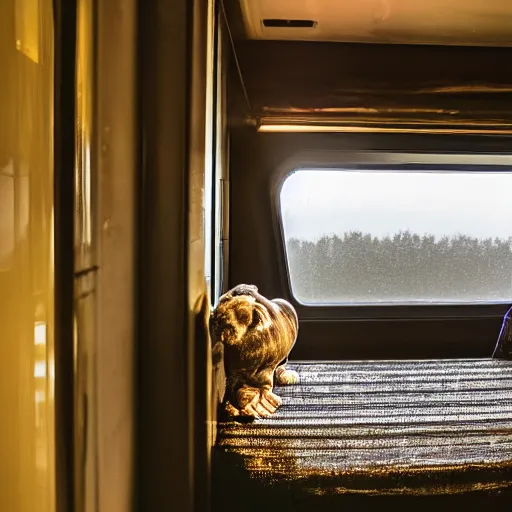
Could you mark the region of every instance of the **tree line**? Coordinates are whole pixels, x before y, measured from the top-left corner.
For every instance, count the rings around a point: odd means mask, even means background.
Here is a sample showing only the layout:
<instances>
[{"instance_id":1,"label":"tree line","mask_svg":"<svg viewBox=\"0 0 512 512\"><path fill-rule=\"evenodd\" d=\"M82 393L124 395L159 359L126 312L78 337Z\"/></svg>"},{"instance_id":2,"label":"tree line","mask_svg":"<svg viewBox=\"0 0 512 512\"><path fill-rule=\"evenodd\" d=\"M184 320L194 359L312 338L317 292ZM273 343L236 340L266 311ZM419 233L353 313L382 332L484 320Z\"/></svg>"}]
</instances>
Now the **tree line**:
<instances>
[{"instance_id":1,"label":"tree line","mask_svg":"<svg viewBox=\"0 0 512 512\"><path fill-rule=\"evenodd\" d=\"M295 296L304 302L343 302L439 300L443 301L472 300L500 300L512 298L512 239L492 238L481 239L465 235L437 238L431 234L421 235L405 231L381 238L357 231L352 231L339 235L322 236L317 242L290 238L286 244L292 285Z\"/></svg>"}]
</instances>

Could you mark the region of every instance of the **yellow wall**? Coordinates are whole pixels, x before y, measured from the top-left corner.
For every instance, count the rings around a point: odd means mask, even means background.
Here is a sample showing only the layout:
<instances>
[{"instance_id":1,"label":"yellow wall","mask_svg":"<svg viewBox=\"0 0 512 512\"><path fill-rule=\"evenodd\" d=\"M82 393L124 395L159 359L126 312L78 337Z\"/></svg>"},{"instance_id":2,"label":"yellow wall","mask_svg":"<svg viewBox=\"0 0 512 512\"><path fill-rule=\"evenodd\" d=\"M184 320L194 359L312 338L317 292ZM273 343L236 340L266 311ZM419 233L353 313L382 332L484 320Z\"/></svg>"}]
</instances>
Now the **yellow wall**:
<instances>
[{"instance_id":1,"label":"yellow wall","mask_svg":"<svg viewBox=\"0 0 512 512\"><path fill-rule=\"evenodd\" d=\"M54 509L53 346L53 153L53 51L52 0L0 0L0 511L18 512L46 512Z\"/></svg>"}]
</instances>

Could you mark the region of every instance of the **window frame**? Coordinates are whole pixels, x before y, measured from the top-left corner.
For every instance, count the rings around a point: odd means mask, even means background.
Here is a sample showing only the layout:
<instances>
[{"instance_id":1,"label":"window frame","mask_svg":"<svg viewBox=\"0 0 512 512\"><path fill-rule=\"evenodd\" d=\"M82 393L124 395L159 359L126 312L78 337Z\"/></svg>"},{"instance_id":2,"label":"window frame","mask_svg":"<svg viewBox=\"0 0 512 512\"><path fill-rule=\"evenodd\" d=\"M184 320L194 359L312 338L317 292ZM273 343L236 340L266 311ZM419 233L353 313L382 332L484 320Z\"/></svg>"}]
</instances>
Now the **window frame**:
<instances>
[{"instance_id":1,"label":"window frame","mask_svg":"<svg viewBox=\"0 0 512 512\"><path fill-rule=\"evenodd\" d=\"M445 304L311 304L300 301L293 293L287 254L283 221L281 213L281 192L286 179L297 171L313 169L324 170L346 170L419 171L431 170L448 171L455 171L463 166L470 167L474 172L486 170L512 172L512 155L488 152L483 153L445 152L429 153L422 151L400 151L370 150L358 151L336 150L297 151L276 168L271 185L274 236L279 254L278 262L282 288L286 293L286 299L292 303L297 310L301 320L327 321L388 320L392 321L495 318L503 317L512 302L504 302Z\"/></svg>"}]
</instances>

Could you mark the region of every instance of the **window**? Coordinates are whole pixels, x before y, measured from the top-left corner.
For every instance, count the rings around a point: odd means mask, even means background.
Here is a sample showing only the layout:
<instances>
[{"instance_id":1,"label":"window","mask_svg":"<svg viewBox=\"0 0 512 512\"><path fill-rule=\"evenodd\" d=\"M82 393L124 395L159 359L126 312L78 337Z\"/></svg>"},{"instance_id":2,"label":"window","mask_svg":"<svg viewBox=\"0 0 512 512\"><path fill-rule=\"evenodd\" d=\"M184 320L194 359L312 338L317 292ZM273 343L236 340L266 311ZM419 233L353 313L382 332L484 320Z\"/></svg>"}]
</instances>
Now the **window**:
<instances>
[{"instance_id":1,"label":"window","mask_svg":"<svg viewBox=\"0 0 512 512\"><path fill-rule=\"evenodd\" d=\"M497 166L460 169L424 167L403 169L300 169L288 176L282 186L279 199L289 278L292 292L296 300L305 305L440 304L512 303L512 173Z\"/></svg>"}]
</instances>

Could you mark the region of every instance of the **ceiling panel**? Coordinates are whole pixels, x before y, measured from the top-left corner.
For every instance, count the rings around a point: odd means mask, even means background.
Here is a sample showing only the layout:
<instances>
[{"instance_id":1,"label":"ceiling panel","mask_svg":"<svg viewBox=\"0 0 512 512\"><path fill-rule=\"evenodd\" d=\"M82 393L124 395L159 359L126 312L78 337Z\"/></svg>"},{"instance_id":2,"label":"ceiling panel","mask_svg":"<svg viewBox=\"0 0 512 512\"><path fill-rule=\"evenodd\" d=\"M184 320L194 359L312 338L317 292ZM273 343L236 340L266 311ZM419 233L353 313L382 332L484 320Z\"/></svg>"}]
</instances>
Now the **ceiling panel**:
<instances>
[{"instance_id":1,"label":"ceiling panel","mask_svg":"<svg viewBox=\"0 0 512 512\"><path fill-rule=\"evenodd\" d=\"M512 0L239 0L248 38L253 39L349 42L428 44L502 46L512 46ZM294 20L311 20L317 23L313 28L264 27L263 19Z\"/></svg>"}]
</instances>

